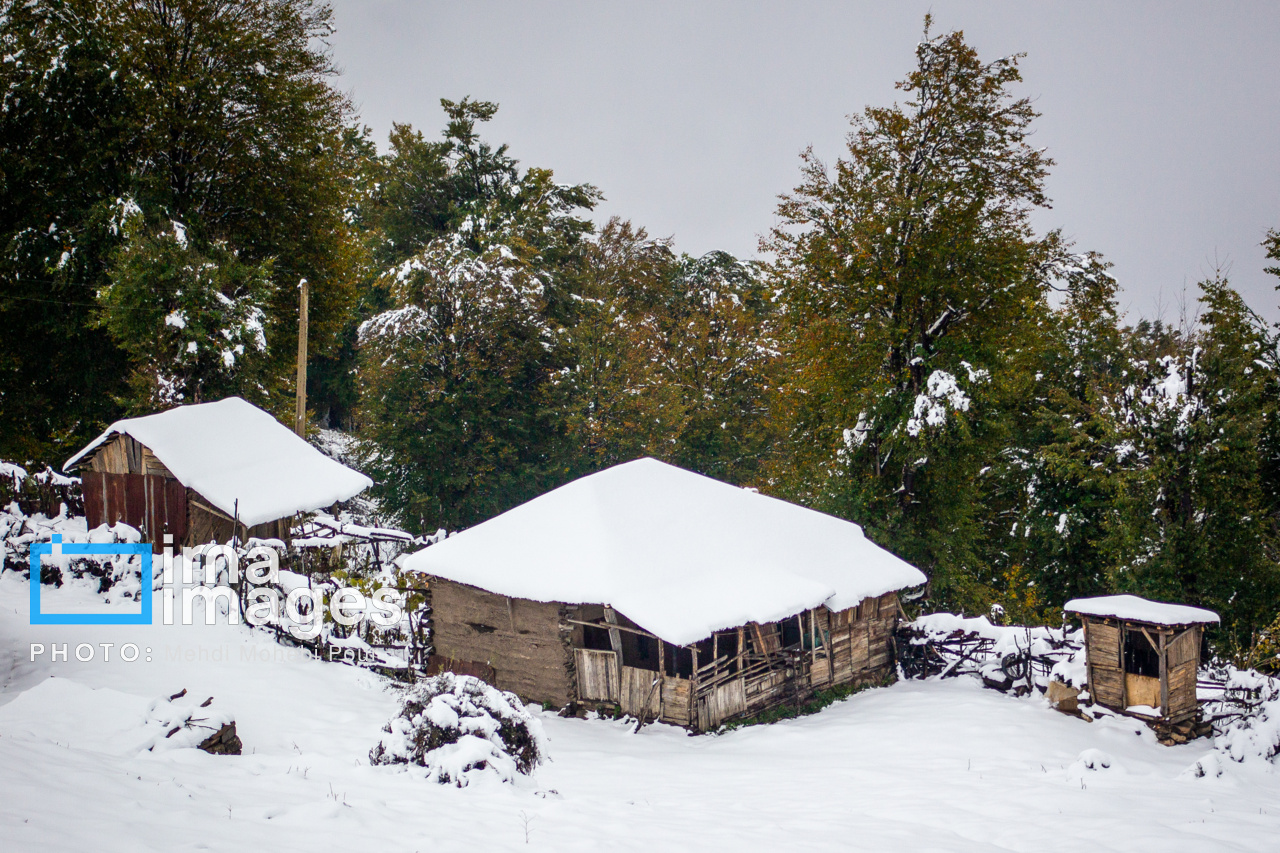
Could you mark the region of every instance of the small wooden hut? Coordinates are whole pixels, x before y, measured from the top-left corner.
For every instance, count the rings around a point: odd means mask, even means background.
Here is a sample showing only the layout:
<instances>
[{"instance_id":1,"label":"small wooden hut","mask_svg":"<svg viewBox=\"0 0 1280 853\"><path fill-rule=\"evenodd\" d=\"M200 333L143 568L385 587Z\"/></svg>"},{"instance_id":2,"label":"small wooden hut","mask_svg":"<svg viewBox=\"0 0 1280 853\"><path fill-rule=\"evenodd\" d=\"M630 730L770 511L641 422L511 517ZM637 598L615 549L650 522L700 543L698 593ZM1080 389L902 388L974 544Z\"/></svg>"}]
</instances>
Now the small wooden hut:
<instances>
[{"instance_id":1,"label":"small wooden hut","mask_svg":"<svg viewBox=\"0 0 1280 853\"><path fill-rule=\"evenodd\" d=\"M893 680L893 630L900 611L896 591L925 583L922 573L867 540L858 525L644 458L583 478L401 560L404 568L429 576L434 668L479 676L532 702L616 709L644 720L658 719L699 732L785 704L802 702L824 687Z\"/></svg>"},{"instance_id":2,"label":"small wooden hut","mask_svg":"<svg viewBox=\"0 0 1280 853\"><path fill-rule=\"evenodd\" d=\"M65 472L80 472L88 527L123 522L137 529L160 551L165 533L171 535L176 546L229 541L235 536L286 539L295 515L320 509L354 496L373 484L369 478L327 457L262 410L236 396L215 402L183 406L152 415L118 421L63 465Z\"/></svg>"},{"instance_id":3,"label":"small wooden hut","mask_svg":"<svg viewBox=\"0 0 1280 853\"><path fill-rule=\"evenodd\" d=\"M1199 709L1196 686L1204 625L1219 623L1218 615L1205 609L1147 600L1130 594L1071 600L1064 607L1064 612L1080 617L1085 629L1088 690L1095 704L1148 720L1164 740L1180 741L1195 730Z\"/></svg>"}]
</instances>

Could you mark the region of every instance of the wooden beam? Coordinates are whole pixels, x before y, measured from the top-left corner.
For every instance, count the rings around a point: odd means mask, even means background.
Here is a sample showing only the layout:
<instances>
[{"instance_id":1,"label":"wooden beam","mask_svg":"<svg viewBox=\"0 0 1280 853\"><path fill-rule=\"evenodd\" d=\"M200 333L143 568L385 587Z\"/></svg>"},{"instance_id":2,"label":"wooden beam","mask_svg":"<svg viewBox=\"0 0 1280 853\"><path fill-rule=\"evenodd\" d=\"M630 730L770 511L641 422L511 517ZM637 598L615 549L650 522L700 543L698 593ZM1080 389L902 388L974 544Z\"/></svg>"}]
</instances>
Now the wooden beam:
<instances>
[{"instance_id":1,"label":"wooden beam","mask_svg":"<svg viewBox=\"0 0 1280 853\"><path fill-rule=\"evenodd\" d=\"M627 632L651 638L661 640L656 635L638 628L634 628L617 624L611 625L605 622L595 622L565 618L567 623L612 631L614 630Z\"/></svg>"}]
</instances>

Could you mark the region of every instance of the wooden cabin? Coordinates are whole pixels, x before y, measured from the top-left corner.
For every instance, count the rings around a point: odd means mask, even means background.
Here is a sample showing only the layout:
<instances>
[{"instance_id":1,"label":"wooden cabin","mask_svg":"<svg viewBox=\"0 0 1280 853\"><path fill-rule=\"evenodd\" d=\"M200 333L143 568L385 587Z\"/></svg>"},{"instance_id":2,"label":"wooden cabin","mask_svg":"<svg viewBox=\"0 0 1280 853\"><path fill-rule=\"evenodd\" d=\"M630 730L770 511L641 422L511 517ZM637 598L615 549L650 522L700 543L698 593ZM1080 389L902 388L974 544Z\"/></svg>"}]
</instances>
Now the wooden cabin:
<instances>
[{"instance_id":1,"label":"wooden cabin","mask_svg":"<svg viewBox=\"0 0 1280 853\"><path fill-rule=\"evenodd\" d=\"M238 397L215 402L179 407L152 415L119 421L63 465L64 471L80 473L88 528L122 522L138 529L159 553L167 534L177 546L255 538L287 539L296 514L317 510L353 496L373 484L367 477L323 455L268 414Z\"/></svg>"},{"instance_id":2,"label":"wooden cabin","mask_svg":"<svg viewBox=\"0 0 1280 853\"><path fill-rule=\"evenodd\" d=\"M429 577L432 614L432 670L474 675L527 700L562 707L574 702L593 709L614 709L647 721L657 720L699 731L713 731L725 721L754 715L776 706L805 701L818 690L838 685L888 683L895 675L892 635L900 612L896 592L869 598L855 607L833 611L822 605L777 621L740 625L688 644L669 643L607 605L535 601L504 596L437 577Z\"/></svg>"},{"instance_id":3,"label":"wooden cabin","mask_svg":"<svg viewBox=\"0 0 1280 853\"><path fill-rule=\"evenodd\" d=\"M896 591L925 582L922 573L865 539L859 526L645 458L585 477L401 560L403 568L428 575L432 618L433 668L478 676L525 699L561 707L574 703L703 731L786 704L804 702L818 690L839 685L889 682L895 675L892 634L900 612Z\"/></svg>"},{"instance_id":4,"label":"wooden cabin","mask_svg":"<svg viewBox=\"0 0 1280 853\"><path fill-rule=\"evenodd\" d=\"M1199 608L1153 601L1130 595L1122 595L1070 600L1064 607L1064 612L1078 616L1084 624L1089 694L1095 704L1148 720L1161 733L1193 729L1199 710L1196 686L1204 626L1220 621L1216 613Z\"/></svg>"}]
</instances>

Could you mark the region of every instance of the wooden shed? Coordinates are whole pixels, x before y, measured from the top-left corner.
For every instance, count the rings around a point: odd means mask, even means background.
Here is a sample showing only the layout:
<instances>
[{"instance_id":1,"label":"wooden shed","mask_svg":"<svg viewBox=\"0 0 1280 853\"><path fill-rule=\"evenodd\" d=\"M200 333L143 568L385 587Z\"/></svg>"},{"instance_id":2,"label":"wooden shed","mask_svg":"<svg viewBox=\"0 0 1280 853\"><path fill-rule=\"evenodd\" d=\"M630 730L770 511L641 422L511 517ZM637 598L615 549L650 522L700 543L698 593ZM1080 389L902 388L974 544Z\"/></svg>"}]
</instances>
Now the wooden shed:
<instances>
[{"instance_id":1,"label":"wooden shed","mask_svg":"<svg viewBox=\"0 0 1280 853\"><path fill-rule=\"evenodd\" d=\"M1184 734L1193 730L1199 709L1196 687L1204 625L1218 623L1219 617L1211 611L1188 606L1152 601L1129 594L1070 600L1064 607L1064 612L1078 616L1084 624L1089 693L1096 704L1148 720L1162 737L1182 729Z\"/></svg>"},{"instance_id":2,"label":"wooden shed","mask_svg":"<svg viewBox=\"0 0 1280 853\"><path fill-rule=\"evenodd\" d=\"M893 630L900 613L896 591L925 582L922 573L867 540L857 525L644 458L586 477L403 559L403 567L429 576L434 668L479 676L532 702L616 709L645 720L657 719L697 731L715 730L722 722L808 699L817 690L838 685L888 682L894 677Z\"/></svg>"},{"instance_id":3,"label":"wooden shed","mask_svg":"<svg viewBox=\"0 0 1280 853\"><path fill-rule=\"evenodd\" d=\"M295 515L316 510L353 496L373 484L367 477L322 454L264 411L237 397L210 403L182 406L152 415L119 421L64 464L64 471L80 473L88 527L123 522L138 529L159 552L168 533L176 546L230 541L233 536L287 539Z\"/></svg>"}]
</instances>

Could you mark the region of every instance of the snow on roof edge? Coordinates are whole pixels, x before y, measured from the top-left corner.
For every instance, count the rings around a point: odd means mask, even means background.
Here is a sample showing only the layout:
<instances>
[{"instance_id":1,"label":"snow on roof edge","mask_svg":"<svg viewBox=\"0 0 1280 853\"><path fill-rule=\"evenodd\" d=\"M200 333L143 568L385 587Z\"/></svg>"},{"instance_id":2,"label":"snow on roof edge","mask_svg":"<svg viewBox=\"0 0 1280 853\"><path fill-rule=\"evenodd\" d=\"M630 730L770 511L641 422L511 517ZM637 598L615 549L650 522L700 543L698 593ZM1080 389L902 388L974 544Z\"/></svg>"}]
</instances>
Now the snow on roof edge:
<instances>
[{"instance_id":1,"label":"snow on roof edge","mask_svg":"<svg viewBox=\"0 0 1280 853\"><path fill-rule=\"evenodd\" d=\"M1220 622L1220 617L1213 611L1192 606L1155 601L1132 595L1114 595L1073 599L1063 606L1063 611L1083 615L1109 617L1129 621L1136 621L1162 625L1215 624Z\"/></svg>"},{"instance_id":2,"label":"snow on roof edge","mask_svg":"<svg viewBox=\"0 0 1280 853\"><path fill-rule=\"evenodd\" d=\"M62 465L65 472L78 464L114 436L128 434L151 451L180 482L229 515L237 512L241 522L250 527L300 512L310 512L352 497L373 485L371 478L325 455L277 421L272 415L237 396L213 402L180 406L149 415L119 420Z\"/></svg>"},{"instance_id":3,"label":"snow on roof edge","mask_svg":"<svg viewBox=\"0 0 1280 853\"><path fill-rule=\"evenodd\" d=\"M607 604L665 641L682 646L745 623L778 621L824 604L839 611L867 599L927 582L924 573L867 539L858 524L728 484L645 457L582 477L400 560L401 568L506 596L547 603Z\"/></svg>"}]
</instances>

